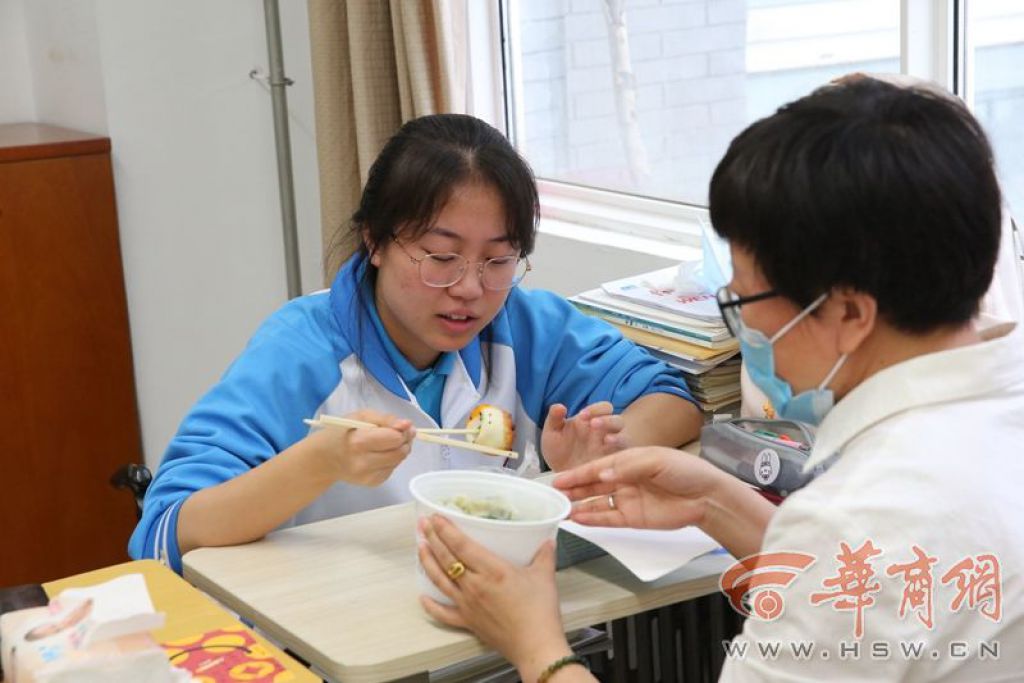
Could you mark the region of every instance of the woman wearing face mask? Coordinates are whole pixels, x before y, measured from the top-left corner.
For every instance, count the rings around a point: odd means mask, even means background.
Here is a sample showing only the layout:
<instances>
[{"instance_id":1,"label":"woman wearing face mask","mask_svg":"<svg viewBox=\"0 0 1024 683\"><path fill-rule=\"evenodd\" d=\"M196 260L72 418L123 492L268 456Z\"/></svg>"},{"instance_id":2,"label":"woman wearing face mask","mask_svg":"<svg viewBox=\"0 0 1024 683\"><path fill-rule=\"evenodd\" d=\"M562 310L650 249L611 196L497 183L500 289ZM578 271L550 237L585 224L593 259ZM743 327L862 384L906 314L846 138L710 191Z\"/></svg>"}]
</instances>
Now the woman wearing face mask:
<instances>
[{"instance_id":1,"label":"woman wearing face mask","mask_svg":"<svg viewBox=\"0 0 1024 683\"><path fill-rule=\"evenodd\" d=\"M413 440L416 427L463 427L470 411L479 404L497 405L512 416L518 453L535 444L552 469L564 469L631 444L677 445L695 438L702 420L680 374L649 356L604 323L584 316L552 292L520 290L534 243L538 211L535 183L529 167L500 133L477 118L439 114L410 121L387 142L374 164L348 231L360 248L339 270L330 290L295 299L266 321L237 360L185 418L147 492L143 515L129 546L133 557L157 557L179 570L181 555L192 548L243 543L257 539L280 525L309 522L409 500L408 481L418 473L439 469L502 467L501 459ZM322 414L348 416L377 424L378 428L310 430L302 420Z\"/></svg>"},{"instance_id":2,"label":"woman wearing face mask","mask_svg":"<svg viewBox=\"0 0 1024 683\"><path fill-rule=\"evenodd\" d=\"M748 655L727 658L721 680L1017 680L1024 669L1024 497L1018 492L1024 476L1024 338L1011 324L980 334L971 323L991 279L999 245L1000 197L986 136L966 109L932 93L864 79L823 88L749 127L734 140L710 182L710 212L715 229L730 242L735 275L718 297L725 319L741 343L750 374L783 417L820 423L808 466L831 461L830 469L775 508L741 482L697 458L660 448L630 449L578 467L554 480L577 503L572 519L585 524L658 528L698 525L738 557L786 551L813 559L786 588L776 587L786 607L771 622L752 615L734 644ZM456 604L451 609L424 599L426 611L445 623L471 628L518 666L524 680L591 680L568 656L555 601L552 550L547 546L524 572L515 571L477 546L439 517L424 527L428 541L419 553L431 578ZM439 571L448 559L458 557L467 569L455 582ZM767 642L782 644L774 657L761 656L757 646ZM810 643L814 654L801 658L798 648Z\"/></svg>"}]
</instances>

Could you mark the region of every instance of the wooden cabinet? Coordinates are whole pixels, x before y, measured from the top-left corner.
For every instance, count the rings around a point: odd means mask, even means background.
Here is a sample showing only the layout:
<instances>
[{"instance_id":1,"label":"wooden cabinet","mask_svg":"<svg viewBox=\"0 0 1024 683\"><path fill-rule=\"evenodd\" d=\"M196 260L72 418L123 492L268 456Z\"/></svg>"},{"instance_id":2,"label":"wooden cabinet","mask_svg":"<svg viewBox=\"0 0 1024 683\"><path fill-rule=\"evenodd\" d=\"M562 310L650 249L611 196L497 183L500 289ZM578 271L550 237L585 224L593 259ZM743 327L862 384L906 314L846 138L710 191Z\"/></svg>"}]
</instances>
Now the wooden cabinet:
<instances>
[{"instance_id":1,"label":"wooden cabinet","mask_svg":"<svg viewBox=\"0 0 1024 683\"><path fill-rule=\"evenodd\" d=\"M141 445L110 156L110 139L34 123L0 125L0 586L51 580L127 560L126 543L136 520L131 494L113 489L108 480L120 463L141 462Z\"/></svg>"}]
</instances>

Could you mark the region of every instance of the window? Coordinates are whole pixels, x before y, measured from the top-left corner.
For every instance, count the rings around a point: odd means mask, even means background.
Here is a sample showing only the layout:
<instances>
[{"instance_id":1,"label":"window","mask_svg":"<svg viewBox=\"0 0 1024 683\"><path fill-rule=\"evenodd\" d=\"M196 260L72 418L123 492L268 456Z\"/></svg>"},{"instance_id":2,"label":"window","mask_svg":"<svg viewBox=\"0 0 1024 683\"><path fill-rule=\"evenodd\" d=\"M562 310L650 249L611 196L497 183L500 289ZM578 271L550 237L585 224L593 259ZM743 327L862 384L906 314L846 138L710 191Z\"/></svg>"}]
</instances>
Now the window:
<instances>
[{"instance_id":1,"label":"window","mask_svg":"<svg viewBox=\"0 0 1024 683\"><path fill-rule=\"evenodd\" d=\"M531 163L540 179L692 205L706 205L709 178L731 139L750 122L839 75L855 71L898 71L900 67L900 3L888 0L507 0L505 4L511 137ZM546 182L541 188L549 198L573 192Z\"/></svg>"},{"instance_id":2,"label":"window","mask_svg":"<svg viewBox=\"0 0 1024 683\"><path fill-rule=\"evenodd\" d=\"M967 68L965 76L968 98L976 115L984 126L993 145L1005 197L1018 221L1024 217L1024 129L1021 122L1024 118L1024 5L1019 0L969 0L966 5L966 54Z\"/></svg>"},{"instance_id":3,"label":"window","mask_svg":"<svg viewBox=\"0 0 1024 683\"><path fill-rule=\"evenodd\" d=\"M901 72L934 80L965 98L985 127L993 143L1006 198L1018 217L1024 216L1024 78L1024 3L1017 0L562 0L503 0L482 5L496 7L489 47L493 55L503 52L505 125L512 139L532 164L538 176L545 217L694 245L705 210L709 177L730 140L749 123L835 77L853 71ZM500 95L489 111L501 110ZM488 92L502 90L492 79Z\"/></svg>"}]
</instances>

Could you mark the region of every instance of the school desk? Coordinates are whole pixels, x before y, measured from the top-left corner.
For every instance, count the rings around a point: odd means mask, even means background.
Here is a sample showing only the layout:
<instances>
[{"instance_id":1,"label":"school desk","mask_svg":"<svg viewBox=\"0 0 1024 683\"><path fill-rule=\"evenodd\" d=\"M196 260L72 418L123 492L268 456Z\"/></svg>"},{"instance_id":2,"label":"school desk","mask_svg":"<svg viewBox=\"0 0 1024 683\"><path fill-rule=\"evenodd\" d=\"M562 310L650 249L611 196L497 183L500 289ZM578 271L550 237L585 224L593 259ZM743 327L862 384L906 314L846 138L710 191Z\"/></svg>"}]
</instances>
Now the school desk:
<instances>
[{"instance_id":1,"label":"school desk","mask_svg":"<svg viewBox=\"0 0 1024 683\"><path fill-rule=\"evenodd\" d=\"M489 652L473 635L436 624L421 610L415 579L415 515L412 503L408 503L340 517L271 533L263 540L246 545L192 550L184 556L184 578L248 619L331 680L349 683L402 679L427 680L426 673ZM645 585L607 555L557 572L557 580L565 628L571 631L715 592L719 575L733 560L729 555L706 555L659 580Z\"/></svg>"}]
</instances>

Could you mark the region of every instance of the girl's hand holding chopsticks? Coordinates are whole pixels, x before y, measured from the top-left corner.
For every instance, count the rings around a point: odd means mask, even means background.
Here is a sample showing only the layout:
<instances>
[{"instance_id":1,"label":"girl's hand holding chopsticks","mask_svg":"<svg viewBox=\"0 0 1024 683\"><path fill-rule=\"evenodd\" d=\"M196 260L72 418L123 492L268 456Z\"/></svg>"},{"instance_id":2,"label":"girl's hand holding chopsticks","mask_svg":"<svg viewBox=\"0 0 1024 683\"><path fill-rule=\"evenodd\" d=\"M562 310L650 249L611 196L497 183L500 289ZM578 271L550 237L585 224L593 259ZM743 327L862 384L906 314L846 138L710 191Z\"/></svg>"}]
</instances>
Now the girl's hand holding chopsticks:
<instances>
[{"instance_id":1,"label":"girl's hand holding chopsticks","mask_svg":"<svg viewBox=\"0 0 1024 683\"><path fill-rule=\"evenodd\" d=\"M392 472L411 452L412 442L416 435L415 429L410 421L370 410L361 410L345 418L334 418L360 424L359 429L328 429L316 430L306 437L325 460L336 481L343 481L364 486L377 486L389 478Z\"/></svg>"}]
</instances>

